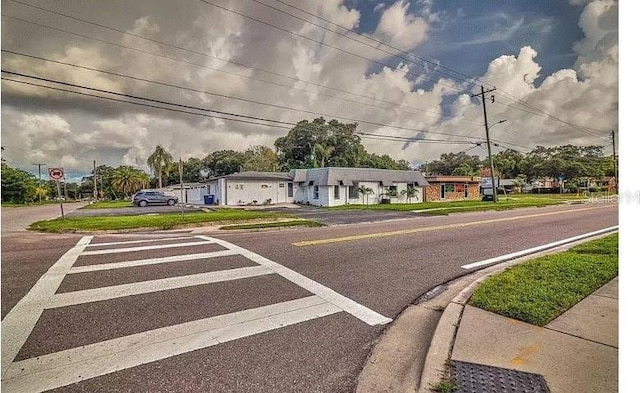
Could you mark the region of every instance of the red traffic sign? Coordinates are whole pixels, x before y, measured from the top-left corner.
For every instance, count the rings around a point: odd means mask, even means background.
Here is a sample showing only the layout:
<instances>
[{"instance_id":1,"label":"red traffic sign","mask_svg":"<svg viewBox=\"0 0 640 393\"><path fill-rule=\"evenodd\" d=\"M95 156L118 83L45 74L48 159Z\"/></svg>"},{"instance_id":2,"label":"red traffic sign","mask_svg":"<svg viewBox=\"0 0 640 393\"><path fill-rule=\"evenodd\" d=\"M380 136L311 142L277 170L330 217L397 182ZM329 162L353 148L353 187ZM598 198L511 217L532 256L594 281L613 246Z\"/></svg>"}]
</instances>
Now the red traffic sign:
<instances>
[{"instance_id":1,"label":"red traffic sign","mask_svg":"<svg viewBox=\"0 0 640 393\"><path fill-rule=\"evenodd\" d=\"M62 168L50 168L49 171L49 175L51 179L55 180L59 180L63 178L64 176L64 172Z\"/></svg>"}]
</instances>

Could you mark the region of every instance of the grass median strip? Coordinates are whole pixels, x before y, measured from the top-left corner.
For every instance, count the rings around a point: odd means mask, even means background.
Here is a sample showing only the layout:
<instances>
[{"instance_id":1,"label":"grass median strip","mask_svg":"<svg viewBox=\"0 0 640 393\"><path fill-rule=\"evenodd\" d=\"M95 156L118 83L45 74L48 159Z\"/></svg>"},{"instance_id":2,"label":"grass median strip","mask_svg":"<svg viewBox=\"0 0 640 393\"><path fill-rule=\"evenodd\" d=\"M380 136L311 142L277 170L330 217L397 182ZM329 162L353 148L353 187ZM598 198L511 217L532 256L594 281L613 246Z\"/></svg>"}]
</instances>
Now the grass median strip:
<instances>
[{"instance_id":1,"label":"grass median strip","mask_svg":"<svg viewBox=\"0 0 640 393\"><path fill-rule=\"evenodd\" d=\"M140 228L153 228L170 229L189 225L213 223L217 224L228 222L259 220L274 220L282 218L294 218L289 214L240 210L234 209L219 209L213 212L192 212L184 214L184 221L180 213L158 214L152 214L129 216L70 217L63 219L58 218L53 220L39 221L30 225L29 230L49 232L64 232L110 230L122 230Z\"/></svg>"},{"instance_id":2,"label":"grass median strip","mask_svg":"<svg viewBox=\"0 0 640 393\"><path fill-rule=\"evenodd\" d=\"M316 221L310 220L292 220L290 221L279 221L273 222L253 223L221 226L219 229L224 230L252 229L272 228L279 227L291 227L295 226L316 227L320 227L324 225Z\"/></svg>"},{"instance_id":3,"label":"grass median strip","mask_svg":"<svg viewBox=\"0 0 640 393\"><path fill-rule=\"evenodd\" d=\"M594 240L572 248L567 251L534 259L508 269L484 282L474 293L469 304L507 317L540 326L544 326L587 296L618 275L618 233L600 239Z\"/></svg>"}]
</instances>

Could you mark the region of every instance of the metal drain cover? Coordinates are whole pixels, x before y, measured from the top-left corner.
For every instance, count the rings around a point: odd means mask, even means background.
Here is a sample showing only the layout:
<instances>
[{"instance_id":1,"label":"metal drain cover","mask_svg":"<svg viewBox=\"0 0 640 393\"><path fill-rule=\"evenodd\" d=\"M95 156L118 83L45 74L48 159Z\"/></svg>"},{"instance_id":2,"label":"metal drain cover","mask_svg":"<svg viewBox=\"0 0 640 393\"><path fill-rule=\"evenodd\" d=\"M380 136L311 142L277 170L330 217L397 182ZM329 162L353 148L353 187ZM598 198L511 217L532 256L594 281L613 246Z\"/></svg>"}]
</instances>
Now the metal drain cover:
<instances>
[{"instance_id":1,"label":"metal drain cover","mask_svg":"<svg viewBox=\"0 0 640 393\"><path fill-rule=\"evenodd\" d=\"M457 393L550 393L543 376L538 374L530 373L509 369L496 367L473 363L458 361L451 361L452 373L457 383Z\"/></svg>"}]
</instances>

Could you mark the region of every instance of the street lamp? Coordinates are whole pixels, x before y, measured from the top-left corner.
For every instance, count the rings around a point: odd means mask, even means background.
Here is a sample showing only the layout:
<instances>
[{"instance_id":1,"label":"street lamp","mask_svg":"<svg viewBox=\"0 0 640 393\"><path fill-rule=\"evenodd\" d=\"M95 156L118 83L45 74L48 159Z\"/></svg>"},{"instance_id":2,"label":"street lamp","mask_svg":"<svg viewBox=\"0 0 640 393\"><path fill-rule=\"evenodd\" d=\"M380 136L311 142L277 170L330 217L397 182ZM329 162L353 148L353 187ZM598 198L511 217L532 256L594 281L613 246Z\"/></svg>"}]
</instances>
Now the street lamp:
<instances>
[{"instance_id":1,"label":"street lamp","mask_svg":"<svg viewBox=\"0 0 640 393\"><path fill-rule=\"evenodd\" d=\"M485 117L486 135L488 152L488 156L490 164L490 170L492 189L492 198L494 203L497 203L497 193L495 181L494 170L494 165L491 150L491 145L489 135L489 129L495 125L503 123L507 121L503 119L495 123L490 126L486 126L486 111L485 113Z\"/></svg>"}]
</instances>

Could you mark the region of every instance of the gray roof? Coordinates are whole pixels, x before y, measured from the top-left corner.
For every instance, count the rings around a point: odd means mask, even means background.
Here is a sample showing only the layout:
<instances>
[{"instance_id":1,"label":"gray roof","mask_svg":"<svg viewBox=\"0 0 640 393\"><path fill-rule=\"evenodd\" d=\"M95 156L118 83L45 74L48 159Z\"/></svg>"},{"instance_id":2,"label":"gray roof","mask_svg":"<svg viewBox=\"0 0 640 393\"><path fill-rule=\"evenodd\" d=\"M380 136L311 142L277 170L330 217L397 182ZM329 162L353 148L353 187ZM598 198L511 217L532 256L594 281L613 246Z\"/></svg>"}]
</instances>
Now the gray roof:
<instances>
[{"instance_id":1,"label":"gray roof","mask_svg":"<svg viewBox=\"0 0 640 393\"><path fill-rule=\"evenodd\" d=\"M293 179L296 182L304 182L308 185L310 181L313 181L313 185L353 185L354 182L382 182L382 186L390 186L394 183L415 183L419 186L426 186L428 183L419 171L409 171L368 168L338 168L330 167L328 168L320 168L301 170L296 170Z\"/></svg>"},{"instance_id":2,"label":"gray roof","mask_svg":"<svg viewBox=\"0 0 640 393\"><path fill-rule=\"evenodd\" d=\"M292 177L290 173L274 172L266 172L250 171L245 172L241 172L223 176L217 178L224 178L230 180L274 180L291 181Z\"/></svg>"}]
</instances>

